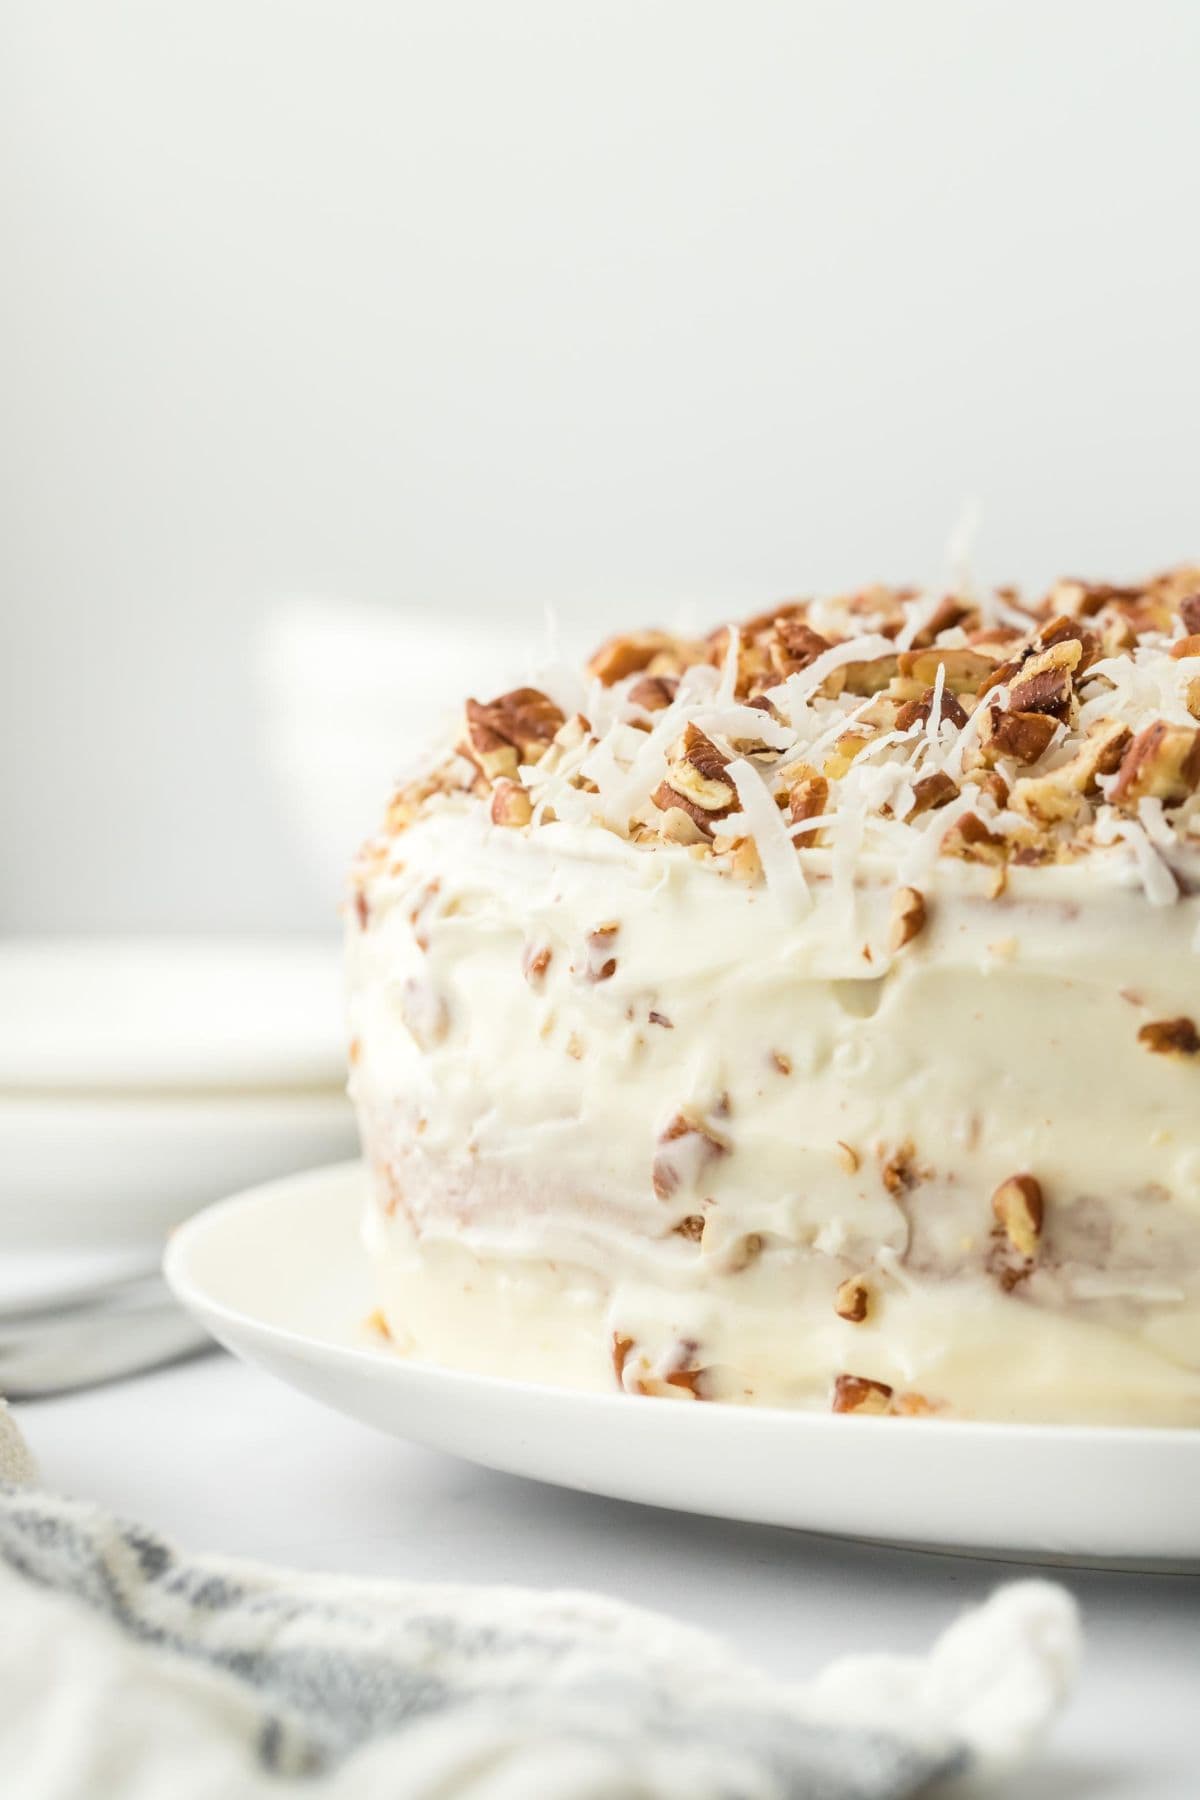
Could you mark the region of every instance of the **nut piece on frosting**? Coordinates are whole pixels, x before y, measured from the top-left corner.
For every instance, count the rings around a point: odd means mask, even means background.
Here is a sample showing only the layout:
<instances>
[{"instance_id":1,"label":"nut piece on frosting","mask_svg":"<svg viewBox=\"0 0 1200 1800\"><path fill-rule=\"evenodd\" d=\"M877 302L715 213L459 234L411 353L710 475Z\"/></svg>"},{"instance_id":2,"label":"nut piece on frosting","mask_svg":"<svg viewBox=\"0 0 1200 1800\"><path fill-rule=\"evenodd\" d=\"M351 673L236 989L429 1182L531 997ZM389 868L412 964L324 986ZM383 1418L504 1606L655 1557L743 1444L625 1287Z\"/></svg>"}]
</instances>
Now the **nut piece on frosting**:
<instances>
[{"instance_id":1,"label":"nut piece on frosting","mask_svg":"<svg viewBox=\"0 0 1200 1800\"><path fill-rule=\"evenodd\" d=\"M884 1415L890 1412L894 1390L890 1385L853 1374L843 1373L835 1378L832 1399L832 1412L837 1413L850 1413L864 1415Z\"/></svg>"},{"instance_id":2,"label":"nut piece on frosting","mask_svg":"<svg viewBox=\"0 0 1200 1800\"><path fill-rule=\"evenodd\" d=\"M704 1123L683 1111L673 1117L660 1135L652 1166L652 1185L656 1198L665 1201L670 1199L681 1186L692 1188L701 1170L712 1160L727 1153L730 1146Z\"/></svg>"},{"instance_id":3,"label":"nut piece on frosting","mask_svg":"<svg viewBox=\"0 0 1200 1800\"><path fill-rule=\"evenodd\" d=\"M889 946L894 951L898 951L918 936L926 924L927 912L924 898L920 891L912 887L903 887L897 891L892 902L889 938Z\"/></svg>"},{"instance_id":4,"label":"nut piece on frosting","mask_svg":"<svg viewBox=\"0 0 1200 1800\"><path fill-rule=\"evenodd\" d=\"M870 1290L861 1276L854 1276L846 1279L837 1288L835 1298L835 1311L840 1318L853 1323L862 1323L867 1319L870 1307Z\"/></svg>"},{"instance_id":5,"label":"nut piece on frosting","mask_svg":"<svg viewBox=\"0 0 1200 1800\"><path fill-rule=\"evenodd\" d=\"M1150 1052L1190 1059L1200 1056L1200 1035L1193 1020L1185 1015L1171 1019L1147 1022L1138 1032L1138 1042Z\"/></svg>"},{"instance_id":6,"label":"nut piece on frosting","mask_svg":"<svg viewBox=\"0 0 1200 1800\"><path fill-rule=\"evenodd\" d=\"M1041 1186L1031 1174L1018 1174L1007 1179L996 1189L992 1197L992 1208L995 1221L1015 1251L1027 1259L1035 1257L1040 1242L1044 1218L1044 1204Z\"/></svg>"}]
</instances>

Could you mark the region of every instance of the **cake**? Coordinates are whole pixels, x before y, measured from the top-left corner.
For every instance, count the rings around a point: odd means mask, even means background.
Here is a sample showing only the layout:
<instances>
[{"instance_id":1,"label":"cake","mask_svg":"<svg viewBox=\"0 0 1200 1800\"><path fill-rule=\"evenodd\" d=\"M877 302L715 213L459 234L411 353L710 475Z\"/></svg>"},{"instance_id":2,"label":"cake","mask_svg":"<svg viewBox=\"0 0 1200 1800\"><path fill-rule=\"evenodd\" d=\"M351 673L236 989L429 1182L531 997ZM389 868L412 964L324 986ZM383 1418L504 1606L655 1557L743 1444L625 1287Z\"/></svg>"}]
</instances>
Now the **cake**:
<instances>
[{"instance_id":1,"label":"cake","mask_svg":"<svg viewBox=\"0 0 1200 1800\"><path fill-rule=\"evenodd\" d=\"M582 670L550 666L499 697L467 700L461 727L400 790L354 868L348 918L352 1084L371 1187L366 1230L384 1328L401 1351L444 1366L601 1392L878 1414L1054 1422L1200 1425L1200 567L1120 588L1067 579L1028 604L1013 591L932 594L884 587L783 605L698 638L651 630L610 638Z\"/></svg>"}]
</instances>

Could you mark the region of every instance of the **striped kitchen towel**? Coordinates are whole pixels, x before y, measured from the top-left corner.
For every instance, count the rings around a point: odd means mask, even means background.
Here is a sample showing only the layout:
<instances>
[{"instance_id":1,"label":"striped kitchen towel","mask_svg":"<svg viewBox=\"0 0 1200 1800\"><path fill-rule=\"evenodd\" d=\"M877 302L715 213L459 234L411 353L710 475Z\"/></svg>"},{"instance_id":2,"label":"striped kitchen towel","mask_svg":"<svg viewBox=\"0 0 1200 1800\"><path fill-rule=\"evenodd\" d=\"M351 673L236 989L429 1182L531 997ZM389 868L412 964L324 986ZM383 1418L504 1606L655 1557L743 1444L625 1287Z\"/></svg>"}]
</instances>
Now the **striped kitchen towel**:
<instances>
[{"instance_id":1,"label":"striped kitchen towel","mask_svg":"<svg viewBox=\"0 0 1200 1800\"><path fill-rule=\"evenodd\" d=\"M295 1573L179 1552L156 1534L27 1486L0 1487L0 1789L9 1800L260 1800L292 1793L328 1800L786 1800L900 1800L965 1774L976 1784L1022 1758L1045 1730L1071 1684L1079 1633L1070 1597L1048 1582L1014 1583L953 1624L926 1655L848 1657L801 1686L759 1671L715 1639L662 1617L587 1594L373 1582Z\"/></svg>"}]
</instances>

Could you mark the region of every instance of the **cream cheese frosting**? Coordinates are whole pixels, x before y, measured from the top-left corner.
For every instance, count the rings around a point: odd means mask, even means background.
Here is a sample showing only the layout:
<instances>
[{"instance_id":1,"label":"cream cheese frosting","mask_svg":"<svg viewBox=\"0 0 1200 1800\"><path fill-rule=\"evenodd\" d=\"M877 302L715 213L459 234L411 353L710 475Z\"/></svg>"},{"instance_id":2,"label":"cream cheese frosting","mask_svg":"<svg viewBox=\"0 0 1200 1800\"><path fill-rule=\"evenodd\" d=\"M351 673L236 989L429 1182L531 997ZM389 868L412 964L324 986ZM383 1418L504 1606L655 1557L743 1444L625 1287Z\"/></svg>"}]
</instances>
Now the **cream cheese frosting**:
<instances>
[{"instance_id":1,"label":"cream cheese frosting","mask_svg":"<svg viewBox=\"0 0 1200 1800\"><path fill-rule=\"evenodd\" d=\"M699 644L650 633L604 646L587 677L551 670L533 687L468 709L462 744L402 792L357 868L348 931L353 1093L374 1182L367 1231L388 1332L409 1353L502 1375L676 1398L1032 1420L1200 1423L1200 806L1196 716L1200 575L1190 570L1133 590L1061 585L1039 608L883 591L778 611Z\"/></svg>"}]
</instances>

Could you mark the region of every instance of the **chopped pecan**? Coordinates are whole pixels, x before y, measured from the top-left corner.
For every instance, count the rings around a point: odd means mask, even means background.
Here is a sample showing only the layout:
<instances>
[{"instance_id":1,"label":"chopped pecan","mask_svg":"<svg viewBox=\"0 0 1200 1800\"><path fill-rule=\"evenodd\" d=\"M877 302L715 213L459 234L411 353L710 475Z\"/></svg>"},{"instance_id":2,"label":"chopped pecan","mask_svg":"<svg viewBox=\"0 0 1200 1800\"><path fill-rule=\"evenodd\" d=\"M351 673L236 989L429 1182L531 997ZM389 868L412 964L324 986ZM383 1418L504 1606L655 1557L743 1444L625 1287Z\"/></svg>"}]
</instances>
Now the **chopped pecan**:
<instances>
[{"instance_id":1,"label":"chopped pecan","mask_svg":"<svg viewBox=\"0 0 1200 1800\"><path fill-rule=\"evenodd\" d=\"M882 1163L881 1178L886 1191L896 1198L913 1190L925 1178L925 1172L917 1164L915 1147L911 1140L906 1140Z\"/></svg>"},{"instance_id":2,"label":"chopped pecan","mask_svg":"<svg viewBox=\"0 0 1200 1800\"><path fill-rule=\"evenodd\" d=\"M1125 751L1111 798L1118 806L1135 806L1142 797L1157 797L1167 805L1182 801L1200 785L1200 731L1189 727L1170 725L1160 719L1139 732Z\"/></svg>"},{"instance_id":3,"label":"chopped pecan","mask_svg":"<svg viewBox=\"0 0 1200 1800\"><path fill-rule=\"evenodd\" d=\"M1190 635L1178 640L1171 646L1170 655L1172 659L1177 660L1200 657L1200 633Z\"/></svg>"},{"instance_id":4,"label":"chopped pecan","mask_svg":"<svg viewBox=\"0 0 1200 1800\"><path fill-rule=\"evenodd\" d=\"M1147 584L1150 591L1157 597L1176 607L1192 596L1200 595L1200 564L1184 564L1160 573Z\"/></svg>"},{"instance_id":5,"label":"chopped pecan","mask_svg":"<svg viewBox=\"0 0 1200 1800\"><path fill-rule=\"evenodd\" d=\"M1102 647L1104 656L1114 656L1128 653L1137 647L1138 635L1126 617L1119 613L1101 612L1096 618L1095 622L1101 633Z\"/></svg>"},{"instance_id":6,"label":"chopped pecan","mask_svg":"<svg viewBox=\"0 0 1200 1800\"><path fill-rule=\"evenodd\" d=\"M1044 775L1024 777L1017 781L1012 793L1012 808L1028 817L1048 824L1077 817L1082 809L1084 799L1097 791L1099 776L1113 773L1119 766L1130 737L1130 730L1122 721L1106 721L1096 726L1072 759Z\"/></svg>"},{"instance_id":7,"label":"chopped pecan","mask_svg":"<svg viewBox=\"0 0 1200 1800\"><path fill-rule=\"evenodd\" d=\"M887 689L898 673L899 659L897 653L867 660L844 663L835 674L840 680L840 691L856 697L866 697L880 694Z\"/></svg>"},{"instance_id":8,"label":"chopped pecan","mask_svg":"<svg viewBox=\"0 0 1200 1800\"><path fill-rule=\"evenodd\" d=\"M895 729L903 703L890 693L877 693L867 706L861 710L856 710L856 724L870 726L873 732L889 732Z\"/></svg>"},{"instance_id":9,"label":"chopped pecan","mask_svg":"<svg viewBox=\"0 0 1200 1800\"><path fill-rule=\"evenodd\" d=\"M1074 692L1074 676L1083 655L1083 646L1076 638L1065 638L1026 658L1010 688L1011 710L1045 714L1060 718L1068 717Z\"/></svg>"},{"instance_id":10,"label":"chopped pecan","mask_svg":"<svg viewBox=\"0 0 1200 1800\"><path fill-rule=\"evenodd\" d=\"M806 618L809 608L809 600L799 599L778 603L768 610L757 614L742 623L740 633L743 643L747 643L770 633L780 620L802 620ZM722 637L728 629L722 626L715 636Z\"/></svg>"},{"instance_id":11,"label":"chopped pecan","mask_svg":"<svg viewBox=\"0 0 1200 1800\"><path fill-rule=\"evenodd\" d=\"M992 1197L992 1210L998 1228L1002 1230L1013 1249L1027 1259L1035 1256L1040 1241L1044 1219L1044 1204L1041 1186L1033 1175L1022 1173L1006 1179L995 1191Z\"/></svg>"},{"instance_id":12,"label":"chopped pecan","mask_svg":"<svg viewBox=\"0 0 1200 1800\"><path fill-rule=\"evenodd\" d=\"M510 827L522 827L529 824L532 818L532 804L529 794L519 782L508 778L501 778L492 789L491 818L495 825Z\"/></svg>"},{"instance_id":13,"label":"chopped pecan","mask_svg":"<svg viewBox=\"0 0 1200 1800\"><path fill-rule=\"evenodd\" d=\"M998 810L1003 810L1007 807L1010 795L1009 783L998 770L992 770L982 774L974 774L971 778L980 791L990 797Z\"/></svg>"},{"instance_id":14,"label":"chopped pecan","mask_svg":"<svg viewBox=\"0 0 1200 1800\"><path fill-rule=\"evenodd\" d=\"M890 1385L861 1376L846 1373L837 1375L834 1384L832 1402L832 1412L841 1413L885 1415L890 1411L894 1390Z\"/></svg>"},{"instance_id":15,"label":"chopped pecan","mask_svg":"<svg viewBox=\"0 0 1200 1800\"><path fill-rule=\"evenodd\" d=\"M676 745L669 759L666 779L651 796L654 806L664 813L681 810L705 836L711 836L713 824L734 809L737 797L733 783L725 773L730 760L695 724L689 722L682 738Z\"/></svg>"},{"instance_id":16,"label":"chopped pecan","mask_svg":"<svg viewBox=\"0 0 1200 1800\"><path fill-rule=\"evenodd\" d=\"M968 639L970 646L994 657L994 669L1024 641L1026 635L1014 627L1002 625L991 625L971 632Z\"/></svg>"},{"instance_id":17,"label":"chopped pecan","mask_svg":"<svg viewBox=\"0 0 1200 1800\"><path fill-rule=\"evenodd\" d=\"M545 945L535 946L529 943L525 950L522 961L523 972L527 981L532 985L539 985L544 978L552 958L552 949Z\"/></svg>"},{"instance_id":18,"label":"chopped pecan","mask_svg":"<svg viewBox=\"0 0 1200 1800\"><path fill-rule=\"evenodd\" d=\"M662 782L651 795L651 803L655 811L653 827L647 827L646 836L685 846L709 845L713 829L709 820L700 809L673 791L667 782Z\"/></svg>"},{"instance_id":19,"label":"chopped pecan","mask_svg":"<svg viewBox=\"0 0 1200 1800\"><path fill-rule=\"evenodd\" d=\"M486 704L470 699L466 703L465 739L463 749L488 779L515 778L520 763L536 763L544 753L565 721L561 710L546 695L535 689L526 687L511 691Z\"/></svg>"},{"instance_id":20,"label":"chopped pecan","mask_svg":"<svg viewBox=\"0 0 1200 1800\"><path fill-rule=\"evenodd\" d=\"M606 641L593 655L587 665L588 673L607 687L638 672L649 671L654 674L679 673L683 668L706 660L704 648L660 630L619 635Z\"/></svg>"},{"instance_id":21,"label":"chopped pecan","mask_svg":"<svg viewBox=\"0 0 1200 1800\"><path fill-rule=\"evenodd\" d=\"M596 928L588 934L586 942L586 953L582 972L588 981L596 983L608 980L616 973L617 960L613 952L620 927L615 923L609 923Z\"/></svg>"},{"instance_id":22,"label":"chopped pecan","mask_svg":"<svg viewBox=\"0 0 1200 1800\"><path fill-rule=\"evenodd\" d=\"M436 914L441 886L440 878L435 877L417 891L408 910L408 916L418 948L423 952L427 952L430 946L430 930Z\"/></svg>"},{"instance_id":23,"label":"chopped pecan","mask_svg":"<svg viewBox=\"0 0 1200 1800\"><path fill-rule=\"evenodd\" d=\"M1151 1053L1170 1055L1189 1059L1200 1056L1200 1035L1193 1020L1185 1015L1176 1018L1148 1022L1138 1031L1138 1042Z\"/></svg>"},{"instance_id":24,"label":"chopped pecan","mask_svg":"<svg viewBox=\"0 0 1200 1800\"><path fill-rule=\"evenodd\" d=\"M946 832L941 841L941 853L972 861L991 864L1002 864L1007 858L1010 849L1007 840L1002 836L992 833L975 812L966 812Z\"/></svg>"},{"instance_id":25,"label":"chopped pecan","mask_svg":"<svg viewBox=\"0 0 1200 1800\"><path fill-rule=\"evenodd\" d=\"M939 666L945 670L944 686L954 694L975 693L996 668L995 660L976 649L964 647L933 647L923 649L902 651L898 658L899 674L925 688L934 686Z\"/></svg>"},{"instance_id":26,"label":"chopped pecan","mask_svg":"<svg viewBox=\"0 0 1200 1800\"><path fill-rule=\"evenodd\" d=\"M895 730L906 731L916 723L925 724L930 718L934 706L935 689L931 687L926 689L919 699L910 700L900 707L895 719ZM966 725L968 716L951 690L943 688L938 707L938 722L949 720L958 730Z\"/></svg>"},{"instance_id":27,"label":"chopped pecan","mask_svg":"<svg viewBox=\"0 0 1200 1800\"><path fill-rule=\"evenodd\" d=\"M845 776L855 759L867 746L871 740L870 734L851 729L839 737L832 751L827 755L823 765L824 776L829 779L840 779Z\"/></svg>"},{"instance_id":28,"label":"chopped pecan","mask_svg":"<svg viewBox=\"0 0 1200 1800\"><path fill-rule=\"evenodd\" d=\"M897 1416L922 1417L933 1416L941 1410L942 1403L933 1401L916 1390L897 1394L894 1398L891 1411Z\"/></svg>"},{"instance_id":29,"label":"chopped pecan","mask_svg":"<svg viewBox=\"0 0 1200 1800\"><path fill-rule=\"evenodd\" d=\"M957 796L959 789L954 780L943 770L939 770L918 780L913 787L913 804L909 817L915 817L926 811L941 807Z\"/></svg>"},{"instance_id":30,"label":"chopped pecan","mask_svg":"<svg viewBox=\"0 0 1200 1800\"><path fill-rule=\"evenodd\" d=\"M744 701L750 696L759 696L764 689L775 685L777 678L768 653L766 634L774 615L764 615L766 622L752 621L740 628L738 635L738 656L735 686L735 694ZM731 627L723 626L709 636L708 643L708 661L715 666L724 667L728 656L731 639Z\"/></svg>"},{"instance_id":31,"label":"chopped pecan","mask_svg":"<svg viewBox=\"0 0 1200 1800\"><path fill-rule=\"evenodd\" d=\"M912 641L912 648L921 649L931 647L941 633L962 625L971 619L974 609L968 601L953 595L948 595L941 599L935 610Z\"/></svg>"},{"instance_id":32,"label":"chopped pecan","mask_svg":"<svg viewBox=\"0 0 1200 1800\"><path fill-rule=\"evenodd\" d=\"M673 1227L673 1235L678 1235L690 1241L699 1242L703 1235L705 1222L703 1214L690 1214Z\"/></svg>"},{"instance_id":33,"label":"chopped pecan","mask_svg":"<svg viewBox=\"0 0 1200 1800\"><path fill-rule=\"evenodd\" d=\"M783 679L806 668L831 647L830 642L802 619L779 616L773 622L772 630L767 642L767 648L772 667L779 678Z\"/></svg>"},{"instance_id":34,"label":"chopped pecan","mask_svg":"<svg viewBox=\"0 0 1200 1800\"><path fill-rule=\"evenodd\" d=\"M727 1153L729 1145L705 1124L681 1111L673 1117L660 1135L652 1166L652 1186L657 1199L668 1200L682 1184L693 1185L700 1172L712 1160Z\"/></svg>"},{"instance_id":35,"label":"chopped pecan","mask_svg":"<svg viewBox=\"0 0 1200 1800\"><path fill-rule=\"evenodd\" d=\"M837 1288L835 1298L835 1313L847 1322L859 1323L867 1320L870 1304L870 1291L864 1279L858 1275L846 1279Z\"/></svg>"},{"instance_id":36,"label":"chopped pecan","mask_svg":"<svg viewBox=\"0 0 1200 1800\"><path fill-rule=\"evenodd\" d=\"M1078 642L1081 654L1073 669L1076 681L1101 654L1102 645L1097 634L1080 624L1076 618L1060 614L1041 627L1037 637L1042 650L1067 641Z\"/></svg>"},{"instance_id":37,"label":"chopped pecan","mask_svg":"<svg viewBox=\"0 0 1200 1800\"><path fill-rule=\"evenodd\" d=\"M829 792L829 783L826 777L805 763L795 766L787 772L788 784L779 797L786 800L790 820L795 824L819 816L826 810Z\"/></svg>"},{"instance_id":38,"label":"chopped pecan","mask_svg":"<svg viewBox=\"0 0 1200 1800\"><path fill-rule=\"evenodd\" d=\"M1200 634L1200 592L1185 595L1181 600L1179 607L1180 615L1186 630L1190 634Z\"/></svg>"},{"instance_id":39,"label":"chopped pecan","mask_svg":"<svg viewBox=\"0 0 1200 1800\"><path fill-rule=\"evenodd\" d=\"M713 839L713 851L724 871L741 880L753 882L761 878L763 873L761 860L754 837L740 836L731 837L716 834Z\"/></svg>"},{"instance_id":40,"label":"chopped pecan","mask_svg":"<svg viewBox=\"0 0 1200 1800\"><path fill-rule=\"evenodd\" d=\"M630 688L627 697L629 702L649 712L665 710L672 702L679 685L677 678L645 675Z\"/></svg>"},{"instance_id":41,"label":"chopped pecan","mask_svg":"<svg viewBox=\"0 0 1200 1800\"><path fill-rule=\"evenodd\" d=\"M742 1273L759 1258L763 1249L763 1237L757 1233L748 1233L736 1240L731 1247L724 1261L724 1268L727 1273Z\"/></svg>"},{"instance_id":42,"label":"chopped pecan","mask_svg":"<svg viewBox=\"0 0 1200 1800\"><path fill-rule=\"evenodd\" d=\"M667 1386L688 1391L697 1401L706 1398L705 1383L706 1370L702 1368L676 1368L667 1374L664 1379Z\"/></svg>"},{"instance_id":43,"label":"chopped pecan","mask_svg":"<svg viewBox=\"0 0 1200 1800\"><path fill-rule=\"evenodd\" d=\"M1056 613L1077 617L1089 617L1099 612L1106 605L1136 603L1142 597L1142 590L1134 587L1121 587L1069 578L1057 582L1047 597L1045 605Z\"/></svg>"},{"instance_id":44,"label":"chopped pecan","mask_svg":"<svg viewBox=\"0 0 1200 1800\"><path fill-rule=\"evenodd\" d=\"M1038 761L1048 748L1058 729L1057 720L1044 712L1003 710L989 703L984 713L978 740L979 751L985 761L993 761L1000 756L1007 756L1025 765Z\"/></svg>"},{"instance_id":45,"label":"chopped pecan","mask_svg":"<svg viewBox=\"0 0 1200 1800\"><path fill-rule=\"evenodd\" d=\"M889 934L889 946L893 952L897 952L917 937L924 928L927 916L925 899L920 891L913 887L903 887L897 891L892 901Z\"/></svg>"}]
</instances>

